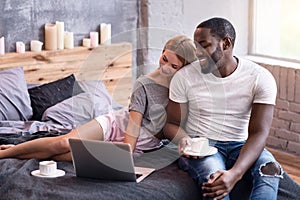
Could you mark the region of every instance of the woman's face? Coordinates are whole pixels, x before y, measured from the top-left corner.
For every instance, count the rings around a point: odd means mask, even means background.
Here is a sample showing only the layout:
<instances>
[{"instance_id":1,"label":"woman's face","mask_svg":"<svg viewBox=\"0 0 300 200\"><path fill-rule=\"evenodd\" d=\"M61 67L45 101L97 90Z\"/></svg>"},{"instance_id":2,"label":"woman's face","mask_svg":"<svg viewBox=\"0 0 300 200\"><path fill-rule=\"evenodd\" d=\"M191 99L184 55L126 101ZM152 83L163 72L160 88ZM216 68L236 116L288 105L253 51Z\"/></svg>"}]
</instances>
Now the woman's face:
<instances>
[{"instance_id":1,"label":"woman's face","mask_svg":"<svg viewBox=\"0 0 300 200\"><path fill-rule=\"evenodd\" d=\"M183 65L183 63L179 60L177 56L174 52L167 49L162 53L162 54L159 61L160 71L162 75L167 76L173 76L177 70L178 71Z\"/></svg>"}]
</instances>

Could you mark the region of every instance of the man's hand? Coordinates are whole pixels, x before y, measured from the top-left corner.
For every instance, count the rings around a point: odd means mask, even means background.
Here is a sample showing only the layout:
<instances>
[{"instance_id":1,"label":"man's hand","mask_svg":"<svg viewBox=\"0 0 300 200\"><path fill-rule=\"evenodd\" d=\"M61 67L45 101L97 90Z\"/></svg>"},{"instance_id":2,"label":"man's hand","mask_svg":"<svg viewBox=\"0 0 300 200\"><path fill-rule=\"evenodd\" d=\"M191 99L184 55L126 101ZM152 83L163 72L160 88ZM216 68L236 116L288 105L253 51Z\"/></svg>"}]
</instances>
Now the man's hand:
<instances>
[{"instance_id":1,"label":"man's hand","mask_svg":"<svg viewBox=\"0 0 300 200\"><path fill-rule=\"evenodd\" d=\"M191 145L192 141L190 140L192 140L189 136L185 136L187 137L184 137L179 141L178 146L178 150L179 154L185 157L190 158L197 159L200 157L198 156L191 156L184 153L184 151L187 147Z\"/></svg>"},{"instance_id":2,"label":"man's hand","mask_svg":"<svg viewBox=\"0 0 300 200\"><path fill-rule=\"evenodd\" d=\"M189 136L185 136L187 137L183 137L182 140L181 138L178 144L178 151L180 155L184 154L184 150L185 150L187 146L191 145L191 138Z\"/></svg>"},{"instance_id":3,"label":"man's hand","mask_svg":"<svg viewBox=\"0 0 300 200\"><path fill-rule=\"evenodd\" d=\"M218 200L222 199L227 195L229 194L232 189L239 179L234 173L229 170L228 171L224 170L218 170L218 171L210 175L210 177L208 181L202 184L203 196L206 197L214 198L214 200Z\"/></svg>"}]
</instances>

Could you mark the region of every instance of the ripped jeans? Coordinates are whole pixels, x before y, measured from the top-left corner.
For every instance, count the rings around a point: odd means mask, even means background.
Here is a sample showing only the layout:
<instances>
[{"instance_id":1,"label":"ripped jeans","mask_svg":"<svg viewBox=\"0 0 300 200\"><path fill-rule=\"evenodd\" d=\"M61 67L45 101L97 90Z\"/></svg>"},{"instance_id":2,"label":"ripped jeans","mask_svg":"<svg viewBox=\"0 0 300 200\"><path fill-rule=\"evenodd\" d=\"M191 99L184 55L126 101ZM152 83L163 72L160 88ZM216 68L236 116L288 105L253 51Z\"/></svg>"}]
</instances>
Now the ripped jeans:
<instances>
[{"instance_id":1,"label":"ripped jeans","mask_svg":"<svg viewBox=\"0 0 300 200\"><path fill-rule=\"evenodd\" d=\"M246 182L245 186L249 189L242 188L237 190L239 197L232 197L232 194L226 196L224 199L229 200L231 196L232 198L230 199L241 199L262 200L277 200L277 193L279 182L279 178L282 177L283 171L279 164L276 161L271 153L265 149L261 154L257 160L249 170L243 175L242 181ZM198 159L189 158L181 157L178 162L180 168L188 172L191 177L196 180L198 185L201 191L201 184L207 181L210 174L215 172L220 169L224 170L229 169L233 166L239 154L241 149L245 142L222 142L210 141L210 145L214 146L218 149L218 153L210 156ZM267 171L267 173L263 173L263 168L269 164L267 163L276 163L279 168L279 173ZM246 189L249 196L241 198L241 195L245 195ZM247 187L250 185L251 187Z\"/></svg>"}]
</instances>

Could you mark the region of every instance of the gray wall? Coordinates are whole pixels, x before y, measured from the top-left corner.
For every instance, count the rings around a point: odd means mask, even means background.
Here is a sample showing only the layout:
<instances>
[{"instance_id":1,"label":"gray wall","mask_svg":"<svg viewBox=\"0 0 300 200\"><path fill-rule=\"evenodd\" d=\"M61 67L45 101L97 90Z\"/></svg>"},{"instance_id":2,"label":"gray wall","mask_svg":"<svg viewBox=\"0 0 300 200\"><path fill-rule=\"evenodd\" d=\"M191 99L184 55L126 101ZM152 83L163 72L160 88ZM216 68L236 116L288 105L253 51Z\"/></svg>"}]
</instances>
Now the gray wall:
<instances>
[{"instance_id":1,"label":"gray wall","mask_svg":"<svg viewBox=\"0 0 300 200\"><path fill-rule=\"evenodd\" d=\"M131 30L136 30L138 14L138 0L0 0L0 37L4 36L5 40L6 52L15 52L15 42L22 41L26 44L26 48L28 51L30 40L34 39L44 41L44 27L45 23L55 23L55 21L63 21L65 24L65 31L69 31L74 32L74 42L75 46L81 45L82 38L89 37L89 31L99 31L99 27L100 23L112 23L112 41L114 42L135 40L135 32Z\"/></svg>"},{"instance_id":2,"label":"gray wall","mask_svg":"<svg viewBox=\"0 0 300 200\"><path fill-rule=\"evenodd\" d=\"M242 56L248 54L249 12L249 0L227 0L225 1L219 0L146 0L142 0L146 6L142 7L148 15L147 21L148 29L148 37L146 38L149 49L143 54L145 67L141 73L145 74L153 70L158 66L157 62L160 54L160 50L168 39L172 36L180 34L186 35L192 38L196 26L203 20L216 16L226 18L232 22L235 27L237 34L237 38L235 48L235 54Z\"/></svg>"},{"instance_id":3,"label":"gray wall","mask_svg":"<svg viewBox=\"0 0 300 200\"><path fill-rule=\"evenodd\" d=\"M228 0L224 1L220 0L183 0L184 3L183 8L183 29L185 34L193 37L193 33L195 28L201 21L215 16L227 18L234 26L236 30L237 34L235 49L235 54L242 56L248 54L248 48L249 26L249 0Z\"/></svg>"},{"instance_id":4,"label":"gray wall","mask_svg":"<svg viewBox=\"0 0 300 200\"><path fill-rule=\"evenodd\" d=\"M127 41L132 43L133 47L133 67L134 77L153 71L158 65L158 59L164 44L171 37L175 35L182 34L192 37L196 25L205 19L215 16L220 16L229 19L235 26L237 33L237 40L235 48L236 55L246 55L248 51L249 11L249 0L228 0L226 1L216 0L110 0L6 0L0 0L0 36L6 37L6 52L11 52L15 51L15 41L22 41L26 43L28 51L30 39L44 40L44 24L50 22L61 21L65 21L65 30L74 32L75 46L80 45L83 37L88 37L90 31L99 31L99 23L112 23L112 42L118 42Z\"/></svg>"}]
</instances>

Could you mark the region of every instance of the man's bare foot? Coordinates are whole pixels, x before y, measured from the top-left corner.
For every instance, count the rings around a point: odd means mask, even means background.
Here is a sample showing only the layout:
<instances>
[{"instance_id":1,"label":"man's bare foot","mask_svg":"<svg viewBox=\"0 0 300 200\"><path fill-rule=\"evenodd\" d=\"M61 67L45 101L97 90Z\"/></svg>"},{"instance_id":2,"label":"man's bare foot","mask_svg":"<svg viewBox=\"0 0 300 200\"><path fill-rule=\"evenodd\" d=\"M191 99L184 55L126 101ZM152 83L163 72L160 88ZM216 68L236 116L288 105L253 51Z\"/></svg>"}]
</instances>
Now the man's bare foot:
<instances>
[{"instance_id":1,"label":"man's bare foot","mask_svg":"<svg viewBox=\"0 0 300 200\"><path fill-rule=\"evenodd\" d=\"M0 145L0 150L5 150L14 146L16 146L12 144L8 144L6 145Z\"/></svg>"}]
</instances>

